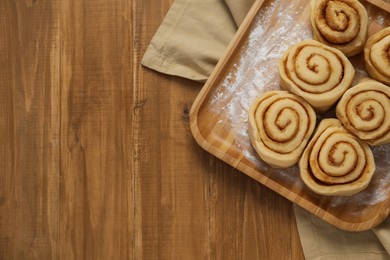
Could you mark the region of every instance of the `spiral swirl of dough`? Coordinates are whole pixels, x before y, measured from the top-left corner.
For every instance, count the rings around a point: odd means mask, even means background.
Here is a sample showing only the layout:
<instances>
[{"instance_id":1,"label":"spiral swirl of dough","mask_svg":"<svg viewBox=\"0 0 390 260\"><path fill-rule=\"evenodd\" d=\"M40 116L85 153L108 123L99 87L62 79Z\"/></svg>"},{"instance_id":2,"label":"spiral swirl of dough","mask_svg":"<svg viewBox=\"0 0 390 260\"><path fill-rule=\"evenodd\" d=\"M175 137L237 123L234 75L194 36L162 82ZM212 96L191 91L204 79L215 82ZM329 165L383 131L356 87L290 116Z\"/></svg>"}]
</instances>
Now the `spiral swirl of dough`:
<instances>
[{"instance_id":1,"label":"spiral swirl of dough","mask_svg":"<svg viewBox=\"0 0 390 260\"><path fill-rule=\"evenodd\" d=\"M361 139L373 146L384 144L390 142L390 88L379 82L372 80L367 80L347 90L346 92L340 100L336 108L336 114L339 120L341 121L345 128Z\"/></svg>"},{"instance_id":2,"label":"spiral swirl of dough","mask_svg":"<svg viewBox=\"0 0 390 260\"><path fill-rule=\"evenodd\" d=\"M327 45L331 46L340 50L348 57L350 57L362 51L367 40L368 20L367 12L364 6L357 0L312 0L311 21L315 39Z\"/></svg>"},{"instance_id":3,"label":"spiral swirl of dough","mask_svg":"<svg viewBox=\"0 0 390 260\"><path fill-rule=\"evenodd\" d=\"M267 163L278 168L286 168L291 166L297 162L305 147L314 129L316 121L316 115L312 107L306 101L299 97L286 91L270 91L257 98L252 104L249 110L249 132L251 141L253 146L261 158Z\"/></svg>"},{"instance_id":4,"label":"spiral swirl of dough","mask_svg":"<svg viewBox=\"0 0 390 260\"><path fill-rule=\"evenodd\" d=\"M305 40L289 48L284 54L279 63L279 71L281 82L281 86L285 89L299 96L303 97L306 101L312 105L317 112L324 112L330 108L343 94L351 84L355 74L354 68L346 56L338 50L323 44L314 40Z\"/></svg>"},{"instance_id":5,"label":"spiral swirl of dough","mask_svg":"<svg viewBox=\"0 0 390 260\"><path fill-rule=\"evenodd\" d=\"M375 170L375 164L373 155L368 145L355 137L346 130L337 119L324 119L320 124L313 138L309 143L303 154L299 164L301 177L303 181L310 189L319 194L324 195L330 195L349 196L361 191L368 186Z\"/></svg>"},{"instance_id":6,"label":"spiral swirl of dough","mask_svg":"<svg viewBox=\"0 0 390 260\"><path fill-rule=\"evenodd\" d=\"M369 38L366 45L364 49L364 58L365 66L367 70L371 77L388 85L390 85L390 27L388 27L383 29Z\"/></svg>"}]
</instances>

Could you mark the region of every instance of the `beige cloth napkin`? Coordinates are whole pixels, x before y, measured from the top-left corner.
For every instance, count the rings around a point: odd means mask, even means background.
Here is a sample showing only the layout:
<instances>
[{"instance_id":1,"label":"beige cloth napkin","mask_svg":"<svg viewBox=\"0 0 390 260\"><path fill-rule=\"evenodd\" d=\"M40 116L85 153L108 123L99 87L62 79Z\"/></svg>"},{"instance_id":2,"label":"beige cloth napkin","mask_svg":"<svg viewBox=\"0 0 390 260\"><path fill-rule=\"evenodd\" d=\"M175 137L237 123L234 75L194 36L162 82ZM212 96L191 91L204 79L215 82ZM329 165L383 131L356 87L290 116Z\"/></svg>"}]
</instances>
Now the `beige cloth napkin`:
<instances>
[{"instance_id":1,"label":"beige cloth napkin","mask_svg":"<svg viewBox=\"0 0 390 260\"><path fill-rule=\"evenodd\" d=\"M153 38L143 58L142 63L145 66L166 74L184 77L198 81L205 81L224 52L227 46L237 30L237 26L227 6L223 0L176 0L171 7L162 23ZM237 16L238 19L242 19L243 14Z\"/></svg>"},{"instance_id":2,"label":"beige cloth napkin","mask_svg":"<svg viewBox=\"0 0 390 260\"><path fill-rule=\"evenodd\" d=\"M234 35L238 26L243 20L255 0L176 0L171 7L164 20L152 40L141 62L145 66L163 73L179 76L198 81L205 81L224 52L228 44ZM372 230L363 232L345 232L334 227L295 205L295 214L304 254L307 259L324 259L328 260L351 259L390 259L390 217L378 227Z\"/></svg>"}]
</instances>

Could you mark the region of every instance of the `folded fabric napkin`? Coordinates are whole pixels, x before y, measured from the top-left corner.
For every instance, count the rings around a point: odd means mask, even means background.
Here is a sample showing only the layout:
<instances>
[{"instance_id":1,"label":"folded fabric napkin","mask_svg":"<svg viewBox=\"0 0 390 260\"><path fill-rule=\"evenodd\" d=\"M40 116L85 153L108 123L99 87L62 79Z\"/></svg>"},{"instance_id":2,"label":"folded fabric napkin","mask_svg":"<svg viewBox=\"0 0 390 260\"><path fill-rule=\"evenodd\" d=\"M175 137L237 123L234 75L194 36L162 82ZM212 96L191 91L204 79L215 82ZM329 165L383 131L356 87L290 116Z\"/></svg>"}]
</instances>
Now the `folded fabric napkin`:
<instances>
[{"instance_id":1,"label":"folded fabric napkin","mask_svg":"<svg viewBox=\"0 0 390 260\"><path fill-rule=\"evenodd\" d=\"M255 0L176 0L173 4L153 38L142 60L142 65L166 74L184 77L193 80L205 82L240 25ZM308 212L296 206L294 207L298 230L306 259L390 259L390 218L372 230L363 232L346 232L334 227Z\"/></svg>"},{"instance_id":2,"label":"folded fabric napkin","mask_svg":"<svg viewBox=\"0 0 390 260\"><path fill-rule=\"evenodd\" d=\"M202 82L206 80L237 30L237 26L229 11L228 6L221 0L179 0L174 2L164 20L158 29L151 42L143 58L142 63L145 66L166 74L179 76ZM237 15L237 19L242 19L242 15Z\"/></svg>"}]
</instances>

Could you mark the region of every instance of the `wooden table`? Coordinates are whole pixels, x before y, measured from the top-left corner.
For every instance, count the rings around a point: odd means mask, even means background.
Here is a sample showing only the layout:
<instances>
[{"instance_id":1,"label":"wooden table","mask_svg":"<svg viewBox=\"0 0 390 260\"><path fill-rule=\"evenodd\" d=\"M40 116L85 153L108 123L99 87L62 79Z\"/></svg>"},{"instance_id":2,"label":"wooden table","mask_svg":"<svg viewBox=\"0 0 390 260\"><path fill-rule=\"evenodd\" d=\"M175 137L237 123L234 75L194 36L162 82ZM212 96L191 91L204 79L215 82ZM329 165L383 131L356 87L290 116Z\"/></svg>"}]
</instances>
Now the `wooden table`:
<instances>
[{"instance_id":1,"label":"wooden table","mask_svg":"<svg viewBox=\"0 0 390 260\"><path fill-rule=\"evenodd\" d=\"M0 247L0 259L304 259L290 202L200 149L189 131L189 111L192 103L201 88L201 84L165 75L143 68L140 64L142 56L173 0L154 1L150 0L62 0L1 0L0 5Z\"/></svg>"}]
</instances>

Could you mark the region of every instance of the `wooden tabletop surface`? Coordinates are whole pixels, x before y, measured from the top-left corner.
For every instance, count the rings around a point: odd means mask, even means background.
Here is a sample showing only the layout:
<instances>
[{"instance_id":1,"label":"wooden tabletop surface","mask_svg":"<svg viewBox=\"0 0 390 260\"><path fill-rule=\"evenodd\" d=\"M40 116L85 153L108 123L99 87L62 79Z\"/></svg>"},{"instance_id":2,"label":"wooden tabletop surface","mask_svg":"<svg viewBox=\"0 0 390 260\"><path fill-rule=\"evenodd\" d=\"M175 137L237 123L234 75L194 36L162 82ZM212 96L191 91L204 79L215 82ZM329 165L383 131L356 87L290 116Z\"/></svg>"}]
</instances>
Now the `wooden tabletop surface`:
<instances>
[{"instance_id":1,"label":"wooden tabletop surface","mask_svg":"<svg viewBox=\"0 0 390 260\"><path fill-rule=\"evenodd\" d=\"M304 259L291 203L282 197L202 150L194 140L189 129L189 110L202 85L188 80L161 74L142 67L140 61L152 37L174 0L65 0L1 0L0 5L0 246L0 259L237 259Z\"/></svg>"}]
</instances>

